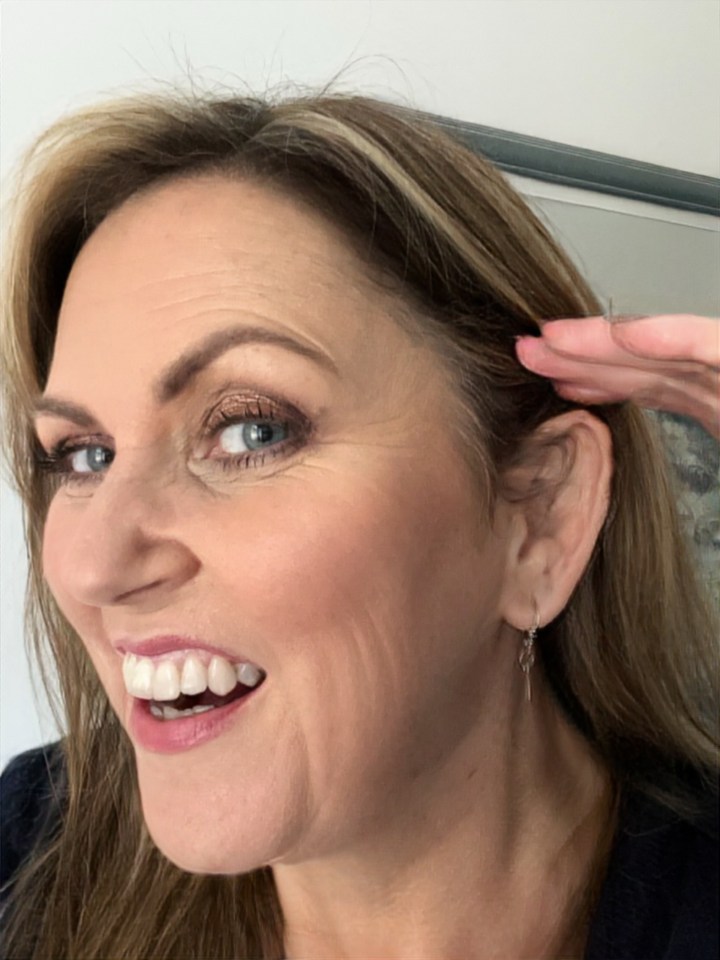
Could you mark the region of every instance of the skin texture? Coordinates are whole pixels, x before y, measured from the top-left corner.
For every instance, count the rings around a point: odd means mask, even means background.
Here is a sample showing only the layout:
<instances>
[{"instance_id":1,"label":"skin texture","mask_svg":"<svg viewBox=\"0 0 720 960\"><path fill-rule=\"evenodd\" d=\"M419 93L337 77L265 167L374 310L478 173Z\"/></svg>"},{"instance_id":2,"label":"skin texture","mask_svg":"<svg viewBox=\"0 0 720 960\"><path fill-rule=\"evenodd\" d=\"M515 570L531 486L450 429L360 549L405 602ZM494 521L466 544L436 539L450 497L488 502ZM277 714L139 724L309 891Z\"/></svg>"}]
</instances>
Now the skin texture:
<instances>
[{"instance_id":1,"label":"skin texture","mask_svg":"<svg viewBox=\"0 0 720 960\"><path fill-rule=\"evenodd\" d=\"M537 604L542 625L561 612L584 569L606 514L612 459L608 430L585 410L569 412L543 429L567 436L576 453L568 480L551 503L500 504L491 525L480 514L474 482L457 446L455 400L439 359L393 320L393 300L370 285L363 267L334 228L298 203L253 184L206 178L172 183L130 201L100 225L75 262L66 288L46 394L86 406L99 424L90 430L49 412L38 416L37 433L46 450L63 438L112 449L115 459L90 479L61 486L51 503L44 540L44 572L58 603L82 640L123 726L130 707L113 639L188 633L256 662L268 672L264 686L221 737L186 752L162 756L135 746L144 817L154 840L168 858L190 872L239 873L272 863L286 920L288 958L553 957L566 928L569 898L585 881L605 809L607 777L585 744L567 724L535 670L530 705L516 658ZM203 437L203 418L219 406L236 413L241 400L259 396L300 410L313 427L299 446L253 466L221 470L238 428ZM231 324L256 324L295 336L330 358L336 372L273 344L234 346L194 379L188 391L160 407L151 387L159 372L207 333ZM87 456L72 456L71 468L88 473Z\"/></svg>"},{"instance_id":2,"label":"skin texture","mask_svg":"<svg viewBox=\"0 0 720 960\"><path fill-rule=\"evenodd\" d=\"M715 438L720 439L720 318L685 315L660 315L628 318L614 317L611 322L602 317L551 321L544 323L540 337L520 337L516 346L517 357L528 369L552 379L558 394L574 401L599 404L631 400L647 408L665 410L694 418Z\"/></svg>"}]
</instances>

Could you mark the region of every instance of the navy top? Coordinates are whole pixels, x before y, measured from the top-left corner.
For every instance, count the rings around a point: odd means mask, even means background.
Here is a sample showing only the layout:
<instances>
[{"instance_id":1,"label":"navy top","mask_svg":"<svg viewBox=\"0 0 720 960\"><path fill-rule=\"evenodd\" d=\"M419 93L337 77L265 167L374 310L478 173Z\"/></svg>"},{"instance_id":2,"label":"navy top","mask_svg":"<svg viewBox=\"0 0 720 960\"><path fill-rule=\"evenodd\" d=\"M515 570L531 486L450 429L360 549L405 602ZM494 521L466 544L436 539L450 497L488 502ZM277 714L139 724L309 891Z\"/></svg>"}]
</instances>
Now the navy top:
<instances>
[{"instance_id":1,"label":"navy top","mask_svg":"<svg viewBox=\"0 0 720 960\"><path fill-rule=\"evenodd\" d=\"M626 789L621 797L618 824L604 884L592 918L584 960L720 960L720 940L718 932L718 877L719 861L716 802L712 801L709 818L702 825L686 821L639 793ZM58 743L19 754L0 776L0 902L6 898L17 870L32 851L32 847L59 824L62 806L62 756Z\"/></svg>"}]
</instances>

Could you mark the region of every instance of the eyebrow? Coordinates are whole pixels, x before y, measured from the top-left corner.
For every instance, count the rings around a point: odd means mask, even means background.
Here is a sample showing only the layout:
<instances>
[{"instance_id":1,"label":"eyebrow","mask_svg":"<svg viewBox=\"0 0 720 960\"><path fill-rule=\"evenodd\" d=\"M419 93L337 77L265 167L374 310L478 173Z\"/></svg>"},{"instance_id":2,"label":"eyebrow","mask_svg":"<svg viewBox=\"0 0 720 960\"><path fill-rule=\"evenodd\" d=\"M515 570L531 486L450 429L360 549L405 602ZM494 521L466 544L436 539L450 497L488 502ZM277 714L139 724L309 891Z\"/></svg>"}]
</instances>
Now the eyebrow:
<instances>
[{"instance_id":1,"label":"eyebrow","mask_svg":"<svg viewBox=\"0 0 720 960\"><path fill-rule=\"evenodd\" d=\"M167 367L154 383L152 392L158 405L165 405L175 399L186 390L203 370L231 348L256 343L278 346L310 359L325 369L338 376L337 367L327 354L286 334L261 326L235 325L211 333L183 353ZM36 417L43 413L55 414L86 428L95 426L97 421L85 407L63 399L45 395L36 399L33 410Z\"/></svg>"}]
</instances>

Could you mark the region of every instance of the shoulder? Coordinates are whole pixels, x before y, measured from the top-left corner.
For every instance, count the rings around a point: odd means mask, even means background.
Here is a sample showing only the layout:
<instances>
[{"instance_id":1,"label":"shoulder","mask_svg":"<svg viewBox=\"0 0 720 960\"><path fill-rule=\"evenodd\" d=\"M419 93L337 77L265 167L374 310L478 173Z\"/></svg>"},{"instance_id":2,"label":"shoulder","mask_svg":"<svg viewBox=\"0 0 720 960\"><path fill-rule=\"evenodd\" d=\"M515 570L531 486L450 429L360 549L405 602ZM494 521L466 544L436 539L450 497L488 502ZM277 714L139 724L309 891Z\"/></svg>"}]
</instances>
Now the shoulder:
<instances>
[{"instance_id":1,"label":"shoulder","mask_svg":"<svg viewBox=\"0 0 720 960\"><path fill-rule=\"evenodd\" d=\"M30 855L35 845L60 818L64 788L64 765L61 744L58 742L24 752L11 760L0 776L0 897L5 895L18 869Z\"/></svg>"},{"instance_id":2,"label":"shoulder","mask_svg":"<svg viewBox=\"0 0 720 960\"><path fill-rule=\"evenodd\" d=\"M720 954L717 907L719 892L718 800L716 792L710 790L702 799L703 814L691 820L680 817L646 796L631 793L623 798L618 826L606 877L591 927L586 960L709 960L716 960Z\"/></svg>"}]
</instances>

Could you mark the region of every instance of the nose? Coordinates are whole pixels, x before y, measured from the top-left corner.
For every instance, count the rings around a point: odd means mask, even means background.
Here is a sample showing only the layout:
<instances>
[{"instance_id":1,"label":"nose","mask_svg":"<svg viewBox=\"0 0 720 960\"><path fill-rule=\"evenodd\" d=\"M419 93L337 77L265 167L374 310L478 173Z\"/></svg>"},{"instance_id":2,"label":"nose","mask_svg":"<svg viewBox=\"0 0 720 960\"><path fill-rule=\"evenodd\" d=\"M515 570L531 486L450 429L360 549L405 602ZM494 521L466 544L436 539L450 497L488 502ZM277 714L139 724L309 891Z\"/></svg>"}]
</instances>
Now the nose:
<instances>
[{"instance_id":1,"label":"nose","mask_svg":"<svg viewBox=\"0 0 720 960\"><path fill-rule=\"evenodd\" d=\"M62 504L52 521L52 507L45 533L45 571L52 589L54 581L63 592L77 602L94 607L107 607L120 604L161 606L195 576L200 565L199 559L183 538L176 484L171 481L139 477L130 478L114 471L102 479L89 498ZM52 575L48 574L48 559L53 556ZM56 519L61 512L62 520Z\"/></svg>"}]
</instances>

